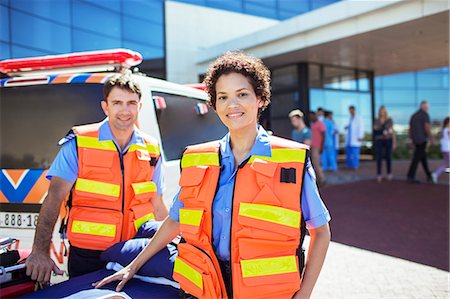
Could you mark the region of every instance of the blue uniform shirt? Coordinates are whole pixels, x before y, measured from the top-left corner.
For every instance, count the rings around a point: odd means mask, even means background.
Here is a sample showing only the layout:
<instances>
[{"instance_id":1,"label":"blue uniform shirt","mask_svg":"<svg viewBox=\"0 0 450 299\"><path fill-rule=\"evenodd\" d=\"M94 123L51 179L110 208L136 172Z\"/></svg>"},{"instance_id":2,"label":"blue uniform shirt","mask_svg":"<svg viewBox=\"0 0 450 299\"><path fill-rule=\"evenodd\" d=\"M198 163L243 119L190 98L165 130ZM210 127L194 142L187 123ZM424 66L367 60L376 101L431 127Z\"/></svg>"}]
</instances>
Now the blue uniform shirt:
<instances>
[{"instance_id":1,"label":"blue uniform shirt","mask_svg":"<svg viewBox=\"0 0 450 299\"><path fill-rule=\"evenodd\" d=\"M226 261L230 261L230 240L232 212L232 201L235 177L237 171L234 166L234 157L229 142L229 133L220 141L221 159L222 168L219 181L219 188L213 202L213 243L217 257L221 260ZM307 170L303 181L302 204L302 212L308 229L320 227L325 224L331 219L328 211L321 199L316 186L314 171L309 160L306 163ZM259 125L258 134L255 143L250 151L249 156L255 155L262 156L271 156L271 149L267 132ZM175 197L169 212L169 216L175 221L179 222L179 209L185 206L178 198L179 192Z\"/></svg>"},{"instance_id":2,"label":"blue uniform shirt","mask_svg":"<svg viewBox=\"0 0 450 299\"><path fill-rule=\"evenodd\" d=\"M50 181L53 176L60 177L73 184L78 177L78 159L75 138L74 138L64 143L52 164L46 176ZM99 141L112 140L119 150L120 157L126 152L132 144L143 144L145 139L136 131L134 131L130 141L124 150L122 152L120 149L112 134L107 117L102 123L99 129ZM158 196L162 194L164 185L163 178L161 171L161 160L159 158L154 170L152 180L156 184Z\"/></svg>"}]
</instances>

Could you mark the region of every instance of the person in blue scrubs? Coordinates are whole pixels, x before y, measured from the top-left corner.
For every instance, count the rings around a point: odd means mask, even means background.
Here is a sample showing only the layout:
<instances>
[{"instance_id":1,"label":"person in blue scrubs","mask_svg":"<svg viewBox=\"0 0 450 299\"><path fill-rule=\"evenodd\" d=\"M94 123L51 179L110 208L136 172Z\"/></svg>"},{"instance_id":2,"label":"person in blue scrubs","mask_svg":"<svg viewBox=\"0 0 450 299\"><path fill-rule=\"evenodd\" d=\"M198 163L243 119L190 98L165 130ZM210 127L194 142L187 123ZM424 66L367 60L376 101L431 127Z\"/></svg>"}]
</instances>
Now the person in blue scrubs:
<instances>
[{"instance_id":1,"label":"person in blue scrubs","mask_svg":"<svg viewBox=\"0 0 450 299\"><path fill-rule=\"evenodd\" d=\"M326 129L325 132L324 148L321 155L322 165L324 171L330 171L337 172L337 163L335 145L335 140L336 140L335 136L337 132L334 121L331 118L331 111L325 111L323 116L325 116L323 121Z\"/></svg>"},{"instance_id":2,"label":"person in blue scrubs","mask_svg":"<svg viewBox=\"0 0 450 299\"><path fill-rule=\"evenodd\" d=\"M258 125L258 117L263 109L270 103L269 72L259 59L247 56L239 52L229 52L218 58L209 70L206 81L211 104L222 122L230 131L220 140L221 164L222 169L219 180L219 187L213 202L213 243L216 255L221 262L230 261L230 238L232 214L232 201L235 178L238 167L251 156L271 156L271 147L268 134L262 126ZM296 294L294 298L308 298L311 294L323 264L330 240L330 232L329 228L330 214L321 199L317 188L315 173L309 159L306 164L301 203L302 211L311 239L305 270L302 279L301 288ZM149 244L140 255L122 270L94 284L97 288L116 280L120 281L115 290L120 291L126 282L133 277L144 263L176 237L179 231L179 211L183 204L176 194L169 212L169 216Z\"/></svg>"}]
</instances>

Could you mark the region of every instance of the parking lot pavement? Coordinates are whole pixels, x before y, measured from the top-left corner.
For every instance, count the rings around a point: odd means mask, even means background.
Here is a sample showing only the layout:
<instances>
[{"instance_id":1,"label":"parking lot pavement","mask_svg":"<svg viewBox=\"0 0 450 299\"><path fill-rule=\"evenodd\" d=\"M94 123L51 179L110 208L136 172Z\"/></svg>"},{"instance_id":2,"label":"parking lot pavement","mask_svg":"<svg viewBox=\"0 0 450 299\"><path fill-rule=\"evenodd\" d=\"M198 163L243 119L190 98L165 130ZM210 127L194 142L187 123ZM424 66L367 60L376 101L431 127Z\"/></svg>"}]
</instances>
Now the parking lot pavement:
<instances>
[{"instance_id":1,"label":"parking lot pavement","mask_svg":"<svg viewBox=\"0 0 450 299\"><path fill-rule=\"evenodd\" d=\"M321 274L313 292L312 298L436 298L449 298L449 272L432 267L350 246L332 242Z\"/></svg>"}]
</instances>

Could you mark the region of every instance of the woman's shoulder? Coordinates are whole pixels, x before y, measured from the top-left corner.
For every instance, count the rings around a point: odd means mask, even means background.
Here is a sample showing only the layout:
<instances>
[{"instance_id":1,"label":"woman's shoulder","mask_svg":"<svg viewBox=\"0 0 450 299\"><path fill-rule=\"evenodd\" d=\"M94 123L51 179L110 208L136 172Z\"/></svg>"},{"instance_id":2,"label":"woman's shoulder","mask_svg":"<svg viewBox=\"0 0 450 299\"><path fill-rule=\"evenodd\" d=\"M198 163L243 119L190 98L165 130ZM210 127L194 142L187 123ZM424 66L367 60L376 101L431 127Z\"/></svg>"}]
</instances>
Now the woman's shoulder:
<instances>
[{"instance_id":1,"label":"woman's shoulder","mask_svg":"<svg viewBox=\"0 0 450 299\"><path fill-rule=\"evenodd\" d=\"M202 143L192 145L188 145L185 150L183 154L187 154L195 152L218 152L220 147L220 142L219 140L215 140L213 141Z\"/></svg>"}]
</instances>

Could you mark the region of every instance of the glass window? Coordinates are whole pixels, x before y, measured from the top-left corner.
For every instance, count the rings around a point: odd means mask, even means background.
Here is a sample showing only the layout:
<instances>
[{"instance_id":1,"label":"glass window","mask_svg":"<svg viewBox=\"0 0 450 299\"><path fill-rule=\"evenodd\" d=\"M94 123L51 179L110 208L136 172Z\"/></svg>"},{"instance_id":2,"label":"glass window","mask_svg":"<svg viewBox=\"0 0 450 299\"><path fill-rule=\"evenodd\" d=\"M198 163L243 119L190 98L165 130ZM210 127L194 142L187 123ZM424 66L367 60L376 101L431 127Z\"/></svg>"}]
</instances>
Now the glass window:
<instances>
[{"instance_id":1,"label":"glass window","mask_svg":"<svg viewBox=\"0 0 450 299\"><path fill-rule=\"evenodd\" d=\"M11 58L22 58L35 56L39 56L53 54L55 53L48 51L40 51L33 49L28 48L15 45L11 45Z\"/></svg>"},{"instance_id":2,"label":"glass window","mask_svg":"<svg viewBox=\"0 0 450 299\"><path fill-rule=\"evenodd\" d=\"M48 51L52 53L66 53L71 52L71 33L69 27L60 25L26 14L17 11L11 10L11 19L12 43L23 46L29 46L30 48L39 49L44 51Z\"/></svg>"},{"instance_id":3,"label":"glass window","mask_svg":"<svg viewBox=\"0 0 450 299\"><path fill-rule=\"evenodd\" d=\"M416 98L415 89L383 89L382 92L383 101L386 106L392 104L410 104L415 102Z\"/></svg>"},{"instance_id":4,"label":"glass window","mask_svg":"<svg viewBox=\"0 0 450 299\"><path fill-rule=\"evenodd\" d=\"M102 8L89 4L82 2L77 2L76 5L73 5L73 26L82 29L89 31L94 32L114 38L121 39L121 21L120 14L112 11L106 10Z\"/></svg>"},{"instance_id":5,"label":"glass window","mask_svg":"<svg viewBox=\"0 0 450 299\"><path fill-rule=\"evenodd\" d=\"M319 88L322 87L321 81L320 66L321 65L313 64L309 64L308 69L309 75L308 73L309 79L309 83L310 87L315 87Z\"/></svg>"},{"instance_id":6,"label":"glass window","mask_svg":"<svg viewBox=\"0 0 450 299\"><path fill-rule=\"evenodd\" d=\"M272 83L271 83L273 90L281 90L291 88L295 88L298 84L298 73L296 65L288 66L288 67L278 68L272 70Z\"/></svg>"},{"instance_id":7,"label":"glass window","mask_svg":"<svg viewBox=\"0 0 450 299\"><path fill-rule=\"evenodd\" d=\"M17 0L13 0L15 1L10 1L11 8L17 9L22 11L31 13L38 16L62 23L66 25L70 25L70 1L49 0L43 1Z\"/></svg>"},{"instance_id":8,"label":"glass window","mask_svg":"<svg viewBox=\"0 0 450 299\"><path fill-rule=\"evenodd\" d=\"M219 139L223 137L227 131L226 127L222 124L215 112L210 107L207 114L199 116L196 112L196 107L197 103L204 103L204 101L188 97L157 92L153 92L153 96L163 96L166 102L167 108L163 110L157 110L157 118L161 133L162 145L167 160L175 160L180 159L184 150L187 145L195 144Z\"/></svg>"},{"instance_id":9,"label":"glass window","mask_svg":"<svg viewBox=\"0 0 450 299\"><path fill-rule=\"evenodd\" d=\"M299 108L299 97L300 97L298 92L291 92L287 93L275 94L272 96L271 113L271 118L282 118L287 119L289 112L295 109Z\"/></svg>"},{"instance_id":10,"label":"glass window","mask_svg":"<svg viewBox=\"0 0 450 299\"><path fill-rule=\"evenodd\" d=\"M311 10L317 9L327 5L337 2L341 0L309 0L311 3Z\"/></svg>"},{"instance_id":11,"label":"glass window","mask_svg":"<svg viewBox=\"0 0 450 299\"><path fill-rule=\"evenodd\" d=\"M151 23L130 17L124 16L123 19L123 25L124 39L146 45L149 45L162 48L164 44L164 32L163 25Z\"/></svg>"},{"instance_id":12,"label":"glass window","mask_svg":"<svg viewBox=\"0 0 450 299\"><path fill-rule=\"evenodd\" d=\"M277 2L280 10L288 11L297 14L304 13L310 10L311 1L288 0L282 0Z\"/></svg>"},{"instance_id":13,"label":"glass window","mask_svg":"<svg viewBox=\"0 0 450 299\"><path fill-rule=\"evenodd\" d=\"M277 0L263 0L265 1L257 0L244 0L243 2L245 7L248 4L250 4L262 6L269 8L276 9L277 7Z\"/></svg>"},{"instance_id":14,"label":"glass window","mask_svg":"<svg viewBox=\"0 0 450 299\"><path fill-rule=\"evenodd\" d=\"M0 42L0 60L7 59L11 58L10 47L10 43Z\"/></svg>"},{"instance_id":15,"label":"glass window","mask_svg":"<svg viewBox=\"0 0 450 299\"><path fill-rule=\"evenodd\" d=\"M134 1L124 1L123 9L123 13L132 16L138 17L144 19L153 23L163 24L164 10L164 2L162 1L132 0Z\"/></svg>"},{"instance_id":16,"label":"glass window","mask_svg":"<svg viewBox=\"0 0 450 299\"><path fill-rule=\"evenodd\" d=\"M9 17L8 8L2 5L0 5L0 18L1 22L0 29L0 41L9 42L10 39L9 38L10 31L9 24ZM1 55L3 56L4 54L2 53Z\"/></svg>"},{"instance_id":17,"label":"glass window","mask_svg":"<svg viewBox=\"0 0 450 299\"><path fill-rule=\"evenodd\" d=\"M320 107L333 112L333 117L341 131L339 132L343 132L343 128L347 125L349 117L348 107L351 105L355 106L357 113L363 120L365 132L370 134L372 131L371 97L369 93L327 90L311 88L310 91L310 106L311 110L315 110Z\"/></svg>"},{"instance_id":18,"label":"glass window","mask_svg":"<svg viewBox=\"0 0 450 299\"><path fill-rule=\"evenodd\" d=\"M246 3L245 6L244 12L248 14L250 14L267 18L272 18L276 19L277 17L277 12L275 9L262 5L253 4L249 3Z\"/></svg>"},{"instance_id":19,"label":"glass window","mask_svg":"<svg viewBox=\"0 0 450 299\"><path fill-rule=\"evenodd\" d=\"M242 12L243 10L243 5L242 0L229 0L225 1L221 0L206 0L206 5L213 8L223 9L226 10L238 12Z\"/></svg>"},{"instance_id":20,"label":"glass window","mask_svg":"<svg viewBox=\"0 0 450 299\"><path fill-rule=\"evenodd\" d=\"M97 50L117 48L122 46L121 40L112 38L106 36L92 33L82 31L82 30L73 29L73 51L78 51Z\"/></svg>"},{"instance_id":21,"label":"glass window","mask_svg":"<svg viewBox=\"0 0 450 299\"><path fill-rule=\"evenodd\" d=\"M99 84L58 84L56 85L42 85L8 88L0 88L1 109L0 114L0 151L1 155L0 168L4 169L13 168L19 169L38 168L48 168L59 150L57 143L69 130L72 126L82 124L100 121L105 117L100 107L103 86ZM26 136L26 138L18 138L18 136Z\"/></svg>"},{"instance_id":22,"label":"glass window","mask_svg":"<svg viewBox=\"0 0 450 299\"><path fill-rule=\"evenodd\" d=\"M160 58L164 57L164 48L160 47L147 46L142 44L124 40L123 43L123 47L139 52L143 57L145 59L149 59ZM137 66L142 68L142 65Z\"/></svg>"},{"instance_id":23,"label":"glass window","mask_svg":"<svg viewBox=\"0 0 450 299\"><path fill-rule=\"evenodd\" d=\"M369 74L366 72L359 71L358 74L358 89L361 91L370 91L370 85Z\"/></svg>"},{"instance_id":24,"label":"glass window","mask_svg":"<svg viewBox=\"0 0 450 299\"><path fill-rule=\"evenodd\" d=\"M384 88L390 88L388 87L395 88L415 88L415 73L401 73L403 74L388 75L381 77L383 89Z\"/></svg>"},{"instance_id":25,"label":"glass window","mask_svg":"<svg viewBox=\"0 0 450 299\"><path fill-rule=\"evenodd\" d=\"M77 5L82 1L91 3L94 5L100 6L109 10L113 10L119 12L121 11L121 1L119 0L77 0L73 1L76 2L73 4ZM125 3L129 1L123 1ZM129 2L134 1L132 0Z\"/></svg>"},{"instance_id":26,"label":"glass window","mask_svg":"<svg viewBox=\"0 0 450 299\"><path fill-rule=\"evenodd\" d=\"M324 69L324 87L327 88L337 89L350 90L356 90L356 83L355 72L354 70L335 67L331 67L325 66Z\"/></svg>"},{"instance_id":27,"label":"glass window","mask_svg":"<svg viewBox=\"0 0 450 299\"><path fill-rule=\"evenodd\" d=\"M449 102L449 93L448 89L422 89L417 90L417 99L418 99L417 103L418 103L423 100L428 100L431 106L434 104L448 104ZM449 110L447 107L447 112L448 114Z\"/></svg>"},{"instance_id":28,"label":"glass window","mask_svg":"<svg viewBox=\"0 0 450 299\"><path fill-rule=\"evenodd\" d=\"M417 72L417 87L420 88L443 88L443 80L441 80L442 75L441 73L421 72Z\"/></svg>"}]
</instances>

